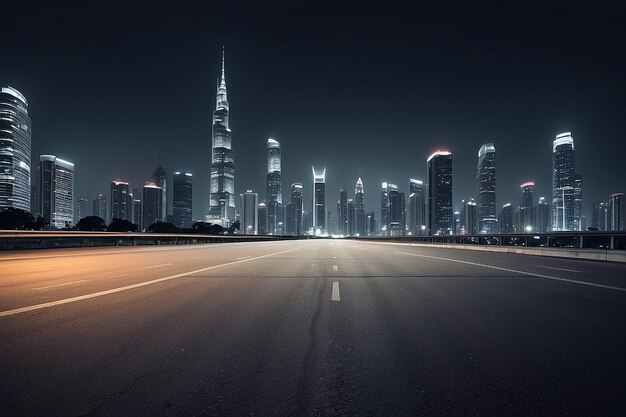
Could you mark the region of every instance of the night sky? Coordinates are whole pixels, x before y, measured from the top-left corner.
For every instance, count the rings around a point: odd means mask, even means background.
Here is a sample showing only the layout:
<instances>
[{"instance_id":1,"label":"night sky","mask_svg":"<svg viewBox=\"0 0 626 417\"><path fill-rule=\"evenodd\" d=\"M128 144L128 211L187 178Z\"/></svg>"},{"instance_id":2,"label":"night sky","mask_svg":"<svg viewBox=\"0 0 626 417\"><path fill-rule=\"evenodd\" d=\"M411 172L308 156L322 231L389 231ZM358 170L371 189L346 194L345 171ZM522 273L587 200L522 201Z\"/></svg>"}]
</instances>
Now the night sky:
<instances>
[{"instance_id":1,"label":"night sky","mask_svg":"<svg viewBox=\"0 0 626 417\"><path fill-rule=\"evenodd\" d=\"M497 203L521 203L520 182L537 181L536 197L551 197L551 153L554 134L572 130L575 142L577 171L583 175L584 210L590 224L590 203L626 189L626 30L624 9L595 3L577 4L510 1L447 3L408 9L392 2L338 6L336 2L245 3L225 1L219 3L174 1L110 1L41 2L17 1L3 5L0 44L0 84L16 87L28 98L33 130L33 162L46 152L76 163L76 196L90 198L99 191L108 195L110 180L123 179L140 188L160 161L168 173L186 169L194 173L194 219L207 213L212 117L222 44L226 49L227 78L236 169L236 193L252 189L265 198L266 140L269 136L281 141L283 156L283 194L288 200L289 184L298 181L305 184L305 208L311 206L311 165L327 167L327 209L335 211L339 187L353 192L359 172L365 182L366 209L380 214L380 182L396 182L407 194L409 177L426 179L426 157L436 148L448 148L454 156L454 202L477 194L475 181L478 147L492 141L497 149Z\"/></svg>"}]
</instances>

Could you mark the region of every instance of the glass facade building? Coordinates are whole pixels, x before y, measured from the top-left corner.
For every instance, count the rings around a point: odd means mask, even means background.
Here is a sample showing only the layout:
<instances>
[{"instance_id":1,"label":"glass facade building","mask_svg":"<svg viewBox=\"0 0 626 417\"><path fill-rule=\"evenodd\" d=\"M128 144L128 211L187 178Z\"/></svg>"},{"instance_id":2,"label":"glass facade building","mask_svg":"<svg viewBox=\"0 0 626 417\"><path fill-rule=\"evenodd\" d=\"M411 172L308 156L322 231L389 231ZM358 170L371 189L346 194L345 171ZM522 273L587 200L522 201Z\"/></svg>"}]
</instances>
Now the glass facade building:
<instances>
[{"instance_id":1,"label":"glass facade building","mask_svg":"<svg viewBox=\"0 0 626 417\"><path fill-rule=\"evenodd\" d=\"M269 138L267 141L267 152L268 152L266 184L267 196L267 206L268 212L267 216L268 234L281 234L280 225L282 221L282 193L281 170L281 153L280 144L276 139Z\"/></svg>"},{"instance_id":2,"label":"glass facade building","mask_svg":"<svg viewBox=\"0 0 626 417\"><path fill-rule=\"evenodd\" d=\"M427 160L428 186L428 229L430 235L452 234L454 229L453 220L452 195L452 153L440 150L433 153Z\"/></svg>"},{"instance_id":3,"label":"glass facade building","mask_svg":"<svg viewBox=\"0 0 626 417\"><path fill-rule=\"evenodd\" d=\"M520 187L522 192L521 203L519 210L520 220L520 230L517 232L524 232L529 233L533 231L534 222L533 215L534 208L533 203L533 196L534 192L535 184L534 182L526 182L520 185Z\"/></svg>"},{"instance_id":4,"label":"glass facade building","mask_svg":"<svg viewBox=\"0 0 626 417\"><path fill-rule=\"evenodd\" d=\"M153 183L149 183L143 187L142 210L141 221L142 219L142 230L147 231L149 226L157 222L161 221L162 207L163 198L162 197L163 192L162 188Z\"/></svg>"},{"instance_id":5,"label":"glass facade building","mask_svg":"<svg viewBox=\"0 0 626 417\"><path fill-rule=\"evenodd\" d=\"M192 216L193 190L193 175L188 172L178 171L174 173L173 180L173 211L173 221L176 226L182 228L186 228L191 227L193 221Z\"/></svg>"},{"instance_id":6,"label":"glass facade building","mask_svg":"<svg viewBox=\"0 0 626 417\"><path fill-rule=\"evenodd\" d=\"M240 224L240 233L248 235L258 235L258 194L253 192L251 190L247 190L246 192L240 195L240 205L241 209Z\"/></svg>"},{"instance_id":7,"label":"glass facade building","mask_svg":"<svg viewBox=\"0 0 626 417\"><path fill-rule=\"evenodd\" d=\"M218 83L216 98L216 108L213 115L211 167L210 180L209 215L209 221L228 228L235 219L235 205L234 182L235 178L234 157L232 146L231 130L229 123L229 106L226 87L224 55L222 55L222 65L221 78Z\"/></svg>"},{"instance_id":8,"label":"glass facade building","mask_svg":"<svg viewBox=\"0 0 626 417\"><path fill-rule=\"evenodd\" d=\"M316 235L327 235L326 214L325 191L325 175L326 171L325 167L322 171L318 172L312 166L313 179L312 214L312 223L313 233Z\"/></svg>"},{"instance_id":9,"label":"glass facade building","mask_svg":"<svg viewBox=\"0 0 626 417\"><path fill-rule=\"evenodd\" d=\"M17 90L11 87L1 87L0 92L0 209L7 207L12 207L30 211L31 207L31 122L28 112L28 103L25 97Z\"/></svg>"},{"instance_id":10,"label":"glass facade building","mask_svg":"<svg viewBox=\"0 0 626 417\"><path fill-rule=\"evenodd\" d=\"M304 234L303 221L303 184L299 183L295 183L291 185L290 208L289 208L291 220L288 223L288 227L293 235L299 236Z\"/></svg>"},{"instance_id":11,"label":"glass facade building","mask_svg":"<svg viewBox=\"0 0 626 417\"><path fill-rule=\"evenodd\" d=\"M566 132L557 135L553 143L552 174L552 231L573 231L580 230L582 226L582 221L581 214L577 212L576 194L579 194L581 200L579 204L582 208L582 188L576 191L575 158L574 141L571 132Z\"/></svg>"},{"instance_id":12,"label":"glass facade building","mask_svg":"<svg viewBox=\"0 0 626 417\"><path fill-rule=\"evenodd\" d=\"M609 212L610 220L610 226L612 231L621 231L626 230L625 218L626 212L626 206L624 206L624 193L615 193L610 196Z\"/></svg>"},{"instance_id":13,"label":"glass facade building","mask_svg":"<svg viewBox=\"0 0 626 417\"><path fill-rule=\"evenodd\" d=\"M496 201L496 153L494 143L487 143L481 146L478 155L477 177L478 195L477 207L478 217L478 228L480 233L496 233L498 229L497 226Z\"/></svg>"},{"instance_id":14,"label":"glass facade building","mask_svg":"<svg viewBox=\"0 0 626 417\"><path fill-rule=\"evenodd\" d=\"M74 218L74 164L59 158L53 155L40 155L40 174L40 195L41 213L42 217L49 221L50 225L57 228L63 228L72 225Z\"/></svg>"},{"instance_id":15,"label":"glass facade building","mask_svg":"<svg viewBox=\"0 0 626 417\"><path fill-rule=\"evenodd\" d=\"M425 204L424 185L423 181L411 178L409 179L409 205L408 228L408 232L412 235L423 235L426 227L425 218Z\"/></svg>"},{"instance_id":16,"label":"glass facade building","mask_svg":"<svg viewBox=\"0 0 626 417\"><path fill-rule=\"evenodd\" d=\"M129 184L127 182L117 181L111 181L111 188L110 196L111 206L111 219L117 219L132 220L132 197L130 194Z\"/></svg>"}]
</instances>

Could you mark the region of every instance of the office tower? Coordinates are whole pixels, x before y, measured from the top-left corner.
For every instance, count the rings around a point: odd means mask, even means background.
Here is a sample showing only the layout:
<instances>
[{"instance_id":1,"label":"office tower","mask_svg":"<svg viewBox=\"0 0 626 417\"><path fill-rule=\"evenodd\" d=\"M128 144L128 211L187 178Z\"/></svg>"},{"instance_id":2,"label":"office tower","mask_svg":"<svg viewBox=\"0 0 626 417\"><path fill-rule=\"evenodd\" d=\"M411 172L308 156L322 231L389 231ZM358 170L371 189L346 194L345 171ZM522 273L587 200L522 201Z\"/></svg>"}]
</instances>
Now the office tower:
<instances>
[{"instance_id":1,"label":"office tower","mask_svg":"<svg viewBox=\"0 0 626 417\"><path fill-rule=\"evenodd\" d=\"M161 217L163 200L162 196L163 192L162 188L153 183L149 183L143 186L142 211L142 229L147 231L149 226L157 222L164 221Z\"/></svg>"},{"instance_id":2,"label":"office tower","mask_svg":"<svg viewBox=\"0 0 626 417\"><path fill-rule=\"evenodd\" d=\"M192 223L193 184L193 177L191 173L182 171L178 171L174 173L173 180L173 194L172 198L173 204L173 223L178 227L185 228L191 227Z\"/></svg>"},{"instance_id":3,"label":"office tower","mask_svg":"<svg viewBox=\"0 0 626 417\"><path fill-rule=\"evenodd\" d=\"M106 222L104 223L109 223L108 210L107 199L104 195L100 193L93 198L92 203L92 215L102 218Z\"/></svg>"},{"instance_id":4,"label":"office tower","mask_svg":"<svg viewBox=\"0 0 626 417\"><path fill-rule=\"evenodd\" d=\"M285 219L284 226L284 233L287 235L295 236L295 229L294 210L294 206L290 200L284 207L284 215Z\"/></svg>"},{"instance_id":5,"label":"office tower","mask_svg":"<svg viewBox=\"0 0 626 417\"><path fill-rule=\"evenodd\" d=\"M405 210L404 193L400 193L396 184L388 183L388 218L387 231L389 236L400 236L404 234L404 212Z\"/></svg>"},{"instance_id":6,"label":"office tower","mask_svg":"<svg viewBox=\"0 0 626 417\"><path fill-rule=\"evenodd\" d=\"M533 231L533 225L534 223L532 215L533 211L533 195L535 186L535 182L526 182L520 185L522 193L521 203L519 211L519 215L520 217L519 222L520 226L517 232L524 232L529 233Z\"/></svg>"},{"instance_id":7,"label":"office tower","mask_svg":"<svg viewBox=\"0 0 626 417\"><path fill-rule=\"evenodd\" d=\"M460 208L458 214L458 219L455 219L454 223L455 225L455 234L467 234L467 225L466 221L467 217L467 204L465 199L463 199L460 204Z\"/></svg>"},{"instance_id":8,"label":"office tower","mask_svg":"<svg viewBox=\"0 0 626 417\"><path fill-rule=\"evenodd\" d=\"M140 230L142 226L142 202L141 200L137 198L133 198L132 203L132 213L133 211L132 223L138 226Z\"/></svg>"},{"instance_id":9,"label":"office tower","mask_svg":"<svg viewBox=\"0 0 626 417\"><path fill-rule=\"evenodd\" d=\"M381 205L380 226L380 231L382 236L388 235L389 211L389 205L388 186L388 182L383 182L382 185L381 196L380 201Z\"/></svg>"},{"instance_id":10,"label":"office tower","mask_svg":"<svg viewBox=\"0 0 626 417\"><path fill-rule=\"evenodd\" d=\"M240 233L248 235L258 235L258 194L247 189L246 193L240 194L240 206L241 210L240 225Z\"/></svg>"},{"instance_id":11,"label":"office tower","mask_svg":"<svg viewBox=\"0 0 626 417\"><path fill-rule=\"evenodd\" d=\"M411 178L410 177L409 186L409 204L408 227L408 232L412 235L419 235L423 234L422 226L425 226L424 188L423 181Z\"/></svg>"},{"instance_id":12,"label":"office tower","mask_svg":"<svg viewBox=\"0 0 626 417\"><path fill-rule=\"evenodd\" d=\"M615 193L610 196L610 204L609 211L611 231L621 231L626 230L625 223L625 216L626 208L624 205L624 193Z\"/></svg>"},{"instance_id":13,"label":"office tower","mask_svg":"<svg viewBox=\"0 0 626 417\"><path fill-rule=\"evenodd\" d=\"M501 210L500 217L499 221L500 233L505 234L509 234L514 233L513 210L511 203L506 203L508 204L504 204Z\"/></svg>"},{"instance_id":14,"label":"office tower","mask_svg":"<svg viewBox=\"0 0 626 417\"><path fill-rule=\"evenodd\" d=\"M428 182L428 229L430 235L450 234L453 232L452 187L452 156L450 152L446 151L438 150L431 155L427 160Z\"/></svg>"},{"instance_id":15,"label":"office tower","mask_svg":"<svg viewBox=\"0 0 626 417\"><path fill-rule=\"evenodd\" d=\"M234 157L232 146L231 130L229 126L229 104L227 98L227 92L225 76L224 52L222 58L222 69L216 96L216 107L213 117L212 142L212 158L210 180L210 201L209 220L213 223L228 227L235 219L235 211L234 184L235 176Z\"/></svg>"},{"instance_id":16,"label":"office tower","mask_svg":"<svg viewBox=\"0 0 626 417\"><path fill-rule=\"evenodd\" d=\"M550 228L550 215L549 206L545 198L546 197L540 197L538 203L536 210L535 221L535 228L534 230L538 233L542 233L549 232Z\"/></svg>"},{"instance_id":17,"label":"office tower","mask_svg":"<svg viewBox=\"0 0 626 417\"><path fill-rule=\"evenodd\" d=\"M338 234L346 236L348 235L348 210L347 203L348 199L346 190L340 189L338 202L337 205L337 220Z\"/></svg>"},{"instance_id":18,"label":"office tower","mask_svg":"<svg viewBox=\"0 0 626 417\"><path fill-rule=\"evenodd\" d=\"M8 207L18 208L30 212L31 200L31 121L28 114L28 103L25 97L17 90L8 86L0 88L0 209Z\"/></svg>"},{"instance_id":19,"label":"office tower","mask_svg":"<svg viewBox=\"0 0 626 417\"><path fill-rule=\"evenodd\" d=\"M354 236L356 233L356 216L355 205L353 199L348 199L346 204L347 220L347 236Z\"/></svg>"},{"instance_id":20,"label":"office tower","mask_svg":"<svg viewBox=\"0 0 626 417\"><path fill-rule=\"evenodd\" d=\"M74 164L59 158L53 155L40 155L40 197L42 217L49 221L50 225L59 228L69 227L72 223L74 219Z\"/></svg>"},{"instance_id":21,"label":"office tower","mask_svg":"<svg viewBox=\"0 0 626 417\"><path fill-rule=\"evenodd\" d=\"M355 234L359 236L366 236L367 232L367 214L365 213L364 198L364 187L362 179L359 177L357 180L355 187L355 196L354 200L355 206Z\"/></svg>"},{"instance_id":22,"label":"office tower","mask_svg":"<svg viewBox=\"0 0 626 417\"><path fill-rule=\"evenodd\" d=\"M38 166L35 173L31 173L31 200L30 211L32 215L36 218L41 215L40 210L41 207L39 199L39 188L38 184L39 170Z\"/></svg>"},{"instance_id":23,"label":"office tower","mask_svg":"<svg viewBox=\"0 0 626 417\"><path fill-rule=\"evenodd\" d=\"M167 173L164 168L159 165L153 172L151 176L151 182L162 189L162 200L160 206L161 208L161 212L159 216L159 221L166 221L167 217L167 192L168 188Z\"/></svg>"},{"instance_id":24,"label":"office tower","mask_svg":"<svg viewBox=\"0 0 626 417\"><path fill-rule=\"evenodd\" d=\"M111 214L111 219L118 219L131 220L130 212L131 210L129 198L130 191L129 190L129 185L127 182L119 181L112 181L110 190Z\"/></svg>"},{"instance_id":25,"label":"office tower","mask_svg":"<svg viewBox=\"0 0 626 417\"><path fill-rule=\"evenodd\" d=\"M478 222L477 205L476 201L471 197L466 203L465 212L465 221L466 233L470 235L475 235L478 231Z\"/></svg>"},{"instance_id":26,"label":"office tower","mask_svg":"<svg viewBox=\"0 0 626 417\"><path fill-rule=\"evenodd\" d=\"M478 155L477 177L478 193L477 209L478 223L478 231L481 233L492 234L497 232L496 197L496 153L494 143L487 143L481 146Z\"/></svg>"},{"instance_id":27,"label":"office tower","mask_svg":"<svg viewBox=\"0 0 626 417\"><path fill-rule=\"evenodd\" d=\"M574 141L570 131L556 135L553 145L552 174L553 195L552 196L552 231L558 231L579 230L580 220L575 218L575 193L575 162Z\"/></svg>"},{"instance_id":28,"label":"office tower","mask_svg":"<svg viewBox=\"0 0 626 417\"><path fill-rule=\"evenodd\" d=\"M87 198L81 197L76 200L76 201L74 213L74 224L78 223L79 220L89 215L89 202Z\"/></svg>"},{"instance_id":29,"label":"office tower","mask_svg":"<svg viewBox=\"0 0 626 417\"><path fill-rule=\"evenodd\" d=\"M596 228L601 231L605 231L609 230L609 204L599 201L592 204L592 227Z\"/></svg>"},{"instance_id":30,"label":"office tower","mask_svg":"<svg viewBox=\"0 0 626 417\"><path fill-rule=\"evenodd\" d=\"M278 234L278 226L282 219L281 213L282 203L281 163L281 156L280 143L274 139L270 138L267 141L267 169L266 184L267 196L268 224L269 234Z\"/></svg>"},{"instance_id":31,"label":"office tower","mask_svg":"<svg viewBox=\"0 0 626 417\"><path fill-rule=\"evenodd\" d=\"M367 236L375 236L379 234L378 230L377 223L375 219L375 214L372 210L372 212L367 213Z\"/></svg>"},{"instance_id":32,"label":"office tower","mask_svg":"<svg viewBox=\"0 0 626 417\"><path fill-rule=\"evenodd\" d=\"M466 234L466 232L465 228L461 226L461 212L459 211L454 211L453 216L453 220L454 228L453 226L454 234L458 235L465 234ZM463 203L462 207L463 211L465 209L464 205Z\"/></svg>"},{"instance_id":33,"label":"office tower","mask_svg":"<svg viewBox=\"0 0 626 417\"><path fill-rule=\"evenodd\" d=\"M257 227L259 235L268 235L267 222L267 205L264 201L258 204L258 215L257 217L258 227Z\"/></svg>"},{"instance_id":34,"label":"office tower","mask_svg":"<svg viewBox=\"0 0 626 417\"><path fill-rule=\"evenodd\" d=\"M325 186L325 167L321 172L317 172L313 166L312 170L313 174L313 189L312 212L312 224L314 235L327 235L326 222Z\"/></svg>"},{"instance_id":35,"label":"office tower","mask_svg":"<svg viewBox=\"0 0 626 417\"><path fill-rule=\"evenodd\" d=\"M574 230L580 231L584 230L583 219L583 202L582 179L582 175L576 174L573 179L574 205Z\"/></svg>"},{"instance_id":36,"label":"office tower","mask_svg":"<svg viewBox=\"0 0 626 417\"><path fill-rule=\"evenodd\" d=\"M303 184L299 183L292 183L291 186L291 193L290 200L292 216L292 224L291 228L294 235L299 236L304 234L303 221Z\"/></svg>"}]
</instances>

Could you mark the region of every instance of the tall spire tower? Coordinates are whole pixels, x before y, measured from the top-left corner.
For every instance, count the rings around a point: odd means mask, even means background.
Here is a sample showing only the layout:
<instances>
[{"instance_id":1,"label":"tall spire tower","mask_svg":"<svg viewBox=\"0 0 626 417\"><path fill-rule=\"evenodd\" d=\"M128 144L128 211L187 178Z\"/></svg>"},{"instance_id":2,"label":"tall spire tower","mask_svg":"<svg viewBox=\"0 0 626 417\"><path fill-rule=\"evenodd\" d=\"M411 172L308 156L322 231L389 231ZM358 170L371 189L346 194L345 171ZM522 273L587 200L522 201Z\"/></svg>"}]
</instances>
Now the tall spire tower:
<instances>
[{"instance_id":1,"label":"tall spire tower","mask_svg":"<svg viewBox=\"0 0 626 417\"><path fill-rule=\"evenodd\" d=\"M210 196L208 220L212 223L228 227L235 221L234 169L234 158L232 146L231 130L229 126L229 105L227 97L227 92L225 72L225 57L223 48L222 57L221 77L218 81L216 96L216 106L213 116L212 139L212 152L210 180Z\"/></svg>"}]
</instances>

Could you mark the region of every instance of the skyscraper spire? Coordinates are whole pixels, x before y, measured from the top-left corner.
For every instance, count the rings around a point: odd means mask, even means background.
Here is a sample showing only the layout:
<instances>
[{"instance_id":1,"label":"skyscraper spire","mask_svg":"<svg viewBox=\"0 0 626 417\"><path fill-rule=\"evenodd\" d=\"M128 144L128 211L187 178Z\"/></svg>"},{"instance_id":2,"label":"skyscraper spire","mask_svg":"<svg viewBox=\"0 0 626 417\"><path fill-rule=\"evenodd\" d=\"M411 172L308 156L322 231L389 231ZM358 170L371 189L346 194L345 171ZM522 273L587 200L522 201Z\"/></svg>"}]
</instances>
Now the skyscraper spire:
<instances>
[{"instance_id":1,"label":"skyscraper spire","mask_svg":"<svg viewBox=\"0 0 626 417\"><path fill-rule=\"evenodd\" d=\"M221 80L221 84L222 82L225 86L225 48L223 45L222 56L222 65Z\"/></svg>"},{"instance_id":2,"label":"skyscraper spire","mask_svg":"<svg viewBox=\"0 0 626 417\"><path fill-rule=\"evenodd\" d=\"M223 46L222 55L221 78L219 79L216 97L216 108L223 108L228 109L227 89L226 85L225 72L225 49Z\"/></svg>"}]
</instances>

